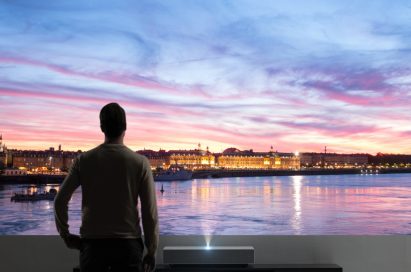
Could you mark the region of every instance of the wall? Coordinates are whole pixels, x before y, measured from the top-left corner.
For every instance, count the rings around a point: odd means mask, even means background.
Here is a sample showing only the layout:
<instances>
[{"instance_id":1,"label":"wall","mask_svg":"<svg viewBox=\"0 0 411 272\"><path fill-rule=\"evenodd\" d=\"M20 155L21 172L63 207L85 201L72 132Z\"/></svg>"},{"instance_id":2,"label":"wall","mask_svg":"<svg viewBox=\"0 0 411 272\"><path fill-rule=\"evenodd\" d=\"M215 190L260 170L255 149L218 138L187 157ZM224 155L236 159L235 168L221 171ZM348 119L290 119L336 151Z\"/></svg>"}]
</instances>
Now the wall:
<instances>
[{"instance_id":1,"label":"wall","mask_svg":"<svg viewBox=\"0 0 411 272\"><path fill-rule=\"evenodd\" d=\"M345 272L411 272L411 236L219 236L212 238L211 245L253 245L256 251L256 263L335 263L343 266ZM53 272L57 271L66 272L72 271L72 267L78 263L78 253L73 250L66 249L58 236L0 236L0 271L5 272L42 271ZM167 236L160 239L160 249L166 245L205 245L205 240L203 236ZM157 257L158 263L162 263L162 254L160 250Z\"/></svg>"}]
</instances>

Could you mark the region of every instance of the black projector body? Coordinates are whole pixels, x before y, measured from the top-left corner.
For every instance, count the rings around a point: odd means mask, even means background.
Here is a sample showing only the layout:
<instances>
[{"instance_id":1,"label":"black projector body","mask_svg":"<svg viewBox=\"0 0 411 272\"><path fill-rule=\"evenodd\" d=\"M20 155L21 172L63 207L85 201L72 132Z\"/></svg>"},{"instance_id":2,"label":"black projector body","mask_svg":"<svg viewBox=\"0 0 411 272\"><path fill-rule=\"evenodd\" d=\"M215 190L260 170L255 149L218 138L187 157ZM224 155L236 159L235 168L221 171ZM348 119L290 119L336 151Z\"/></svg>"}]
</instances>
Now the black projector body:
<instances>
[{"instance_id":1,"label":"black projector body","mask_svg":"<svg viewBox=\"0 0 411 272\"><path fill-rule=\"evenodd\" d=\"M210 247L188 246L167 246L163 248L163 263L172 266L247 266L250 264L254 264L254 248L250 246L220 246Z\"/></svg>"}]
</instances>

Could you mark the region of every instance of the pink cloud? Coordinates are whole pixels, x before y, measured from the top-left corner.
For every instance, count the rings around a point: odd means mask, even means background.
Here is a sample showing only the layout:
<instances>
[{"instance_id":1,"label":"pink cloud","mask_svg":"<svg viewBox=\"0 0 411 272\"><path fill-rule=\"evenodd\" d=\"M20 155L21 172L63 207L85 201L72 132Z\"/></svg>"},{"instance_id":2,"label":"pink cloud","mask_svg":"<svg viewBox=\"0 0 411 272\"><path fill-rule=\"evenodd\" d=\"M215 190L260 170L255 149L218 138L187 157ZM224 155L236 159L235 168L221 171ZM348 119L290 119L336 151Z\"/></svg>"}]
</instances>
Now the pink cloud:
<instances>
[{"instance_id":1,"label":"pink cloud","mask_svg":"<svg viewBox=\"0 0 411 272\"><path fill-rule=\"evenodd\" d=\"M10 57L0 56L0 63L10 63L15 64L28 65L47 69L68 76L75 76L104 81L129 86L155 90L166 92L171 94L180 95L185 92L186 92L193 96L206 97L212 97L206 92L205 92L198 87L184 86L162 82L148 77L144 77L136 74L121 74L114 71L99 73L86 73L73 70L66 67L50 63L47 63L36 60L25 58Z\"/></svg>"},{"instance_id":2,"label":"pink cloud","mask_svg":"<svg viewBox=\"0 0 411 272\"><path fill-rule=\"evenodd\" d=\"M323 134L328 136L339 137L349 136L357 134L369 134L378 133L383 131L383 129L372 126L357 125L347 124L341 123L337 124L321 122L291 122L283 121L281 122L277 122L277 124L303 132L303 131L316 132L320 134Z\"/></svg>"}]
</instances>

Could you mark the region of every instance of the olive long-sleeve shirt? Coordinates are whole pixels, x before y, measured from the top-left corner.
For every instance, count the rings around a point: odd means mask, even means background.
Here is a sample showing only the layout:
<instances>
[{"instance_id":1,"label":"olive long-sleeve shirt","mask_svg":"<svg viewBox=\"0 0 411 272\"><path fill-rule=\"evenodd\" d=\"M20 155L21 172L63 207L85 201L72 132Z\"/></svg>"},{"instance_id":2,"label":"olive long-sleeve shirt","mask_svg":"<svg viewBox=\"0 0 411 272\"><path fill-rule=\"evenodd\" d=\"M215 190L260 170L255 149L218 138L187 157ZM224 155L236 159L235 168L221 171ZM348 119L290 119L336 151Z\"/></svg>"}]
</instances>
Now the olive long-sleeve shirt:
<instances>
[{"instance_id":1,"label":"olive long-sleeve shirt","mask_svg":"<svg viewBox=\"0 0 411 272\"><path fill-rule=\"evenodd\" d=\"M158 219L155 190L153 178L148 160L144 156L137 154L122 144L103 144L82 154L77 158L60 188L54 202L56 226L58 231L63 238L69 235L68 214L68 203L74 191L80 186L82 191L82 222L79 235L83 238L137 238L142 236L138 208L138 198L140 198L142 223L144 234L144 239L149 255L155 255L158 245L159 234Z\"/></svg>"}]
</instances>

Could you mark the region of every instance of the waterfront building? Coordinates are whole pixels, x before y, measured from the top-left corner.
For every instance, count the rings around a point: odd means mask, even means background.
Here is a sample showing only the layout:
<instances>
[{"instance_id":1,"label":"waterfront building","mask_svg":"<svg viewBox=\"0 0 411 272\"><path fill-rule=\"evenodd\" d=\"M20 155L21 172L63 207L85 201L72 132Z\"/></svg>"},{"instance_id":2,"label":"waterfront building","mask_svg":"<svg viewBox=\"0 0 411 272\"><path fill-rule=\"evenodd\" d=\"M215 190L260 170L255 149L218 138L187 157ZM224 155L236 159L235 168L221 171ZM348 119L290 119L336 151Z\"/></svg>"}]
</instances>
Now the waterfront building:
<instances>
[{"instance_id":1,"label":"waterfront building","mask_svg":"<svg viewBox=\"0 0 411 272\"><path fill-rule=\"evenodd\" d=\"M30 171L36 172L43 171L66 171L69 169L80 152L81 151L74 152L70 151L54 150L54 148L50 148L49 150L40 151L24 150L17 150L12 153L12 168L26 169Z\"/></svg>"},{"instance_id":2,"label":"waterfront building","mask_svg":"<svg viewBox=\"0 0 411 272\"><path fill-rule=\"evenodd\" d=\"M153 169L161 168L166 169L173 165L179 165L191 170L200 169L220 168L227 169L300 169L300 157L292 153L281 153L272 151L268 152L255 152L252 150L247 150L241 151L235 148L229 148L221 153L211 153L208 148L206 150L202 150L200 144L197 149L191 150L171 150L167 151L163 150L158 151L148 150L139 150L138 153L147 157Z\"/></svg>"},{"instance_id":3,"label":"waterfront building","mask_svg":"<svg viewBox=\"0 0 411 272\"><path fill-rule=\"evenodd\" d=\"M238 149L234 148L229 148L220 153L217 157L217 161L218 167L226 169L300 169L300 161L299 156L292 153L284 153L274 152L272 149L268 152L255 152L251 149L242 151Z\"/></svg>"},{"instance_id":4,"label":"waterfront building","mask_svg":"<svg viewBox=\"0 0 411 272\"><path fill-rule=\"evenodd\" d=\"M139 150L136 152L144 156L148 159L152 169L159 169L157 168L165 169L169 167L170 163L170 159L168 154L165 150L161 150L161 148L159 151L149 150L143 149L145 150Z\"/></svg>"},{"instance_id":5,"label":"waterfront building","mask_svg":"<svg viewBox=\"0 0 411 272\"><path fill-rule=\"evenodd\" d=\"M12 167L13 161L13 154L19 150L15 149L8 149L6 148L4 152L5 152L6 156L5 160L6 164L6 167Z\"/></svg>"},{"instance_id":6,"label":"waterfront building","mask_svg":"<svg viewBox=\"0 0 411 272\"><path fill-rule=\"evenodd\" d=\"M276 169L281 170L307 168L352 168L375 167L389 167L400 168L411 167L411 155L401 154L385 154L379 153L375 156L368 154L354 154L322 153L283 153L275 151L271 148L269 152L254 152L252 149L248 150L240 150L236 148L229 148L220 153L211 153L208 148L202 150L200 144L198 148L190 150L161 150L157 151L144 149L136 152L147 157L153 170L158 168L167 169L171 166L178 165L190 170L203 169ZM28 172L67 171L81 151L74 152L62 150L61 146L56 149L52 148L41 151L8 149L3 145L4 149L0 153L0 169L15 168L13 169L27 170Z\"/></svg>"},{"instance_id":7,"label":"waterfront building","mask_svg":"<svg viewBox=\"0 0 411 272\"><path fill-rule=\"evenodd\" d=\"M280 169L292 169L299 170L301 166L300 159L299 155L297 155L293 153L279 153L278 156L280 156L281 161L280 159L281 164L280 165Z\"/></svg>"},{"instance_id":8,"label":"waterfront building","mask_svg":"<svg viewBox=\"0 0 411 272\"><path fill-rule=\"evenodd\" d=\"M396 167L411 167L411 155L401 154L388 154L378 153L374 156L370 155L368 155L368 163L373 166L377 166Z\"/></svg>"},{"instance_id":9,"label":"waterfront building","mask_svg":"<svg viewBox=\"0 0 411 272\"><path fill-rule=\"evenodd\" d=\"M337 168L343 168L362 167L368 164L368 154L349 154L327 153L316 153L310 152L312 153L301 153L300 156L301 167L314 167Z\"/></svg>"},{"instance_id":10,"label":"waterfront building","mask_svg":"<svg viewBox=\"0 0 411 272\"><path fill-rule=\"evenodd\" d=\"M27 170L23 169L5 169L4 171L4 175L7 176L14 176L19 175L19 176L23 175L27 175Z\"/></svg>"},{"instance_id":11,"label":"waterfront building","mask_svg":"<svg viewBox=\"0 0 411 272\"><path fill-rule=\"evenodd\" d=\"M208 149L204 150L201 150L201 144L198 149L190 150L171 150L167 151L163 150L156 151L150 150L140 150L136 152L147 157L153 170L158 168L167 169L171 166L176 165L182 166L188 169L194 170L195 169L202 169L211 168L215 167L215 156Z\"/></svg>"},{"instance_id":12,"label":"waterfront building","mask_svg":"<svg viewBox=\"0 0 411 272\"><path fill-rule=\"evenodd\" d=\"M9 155L10 151L7 148L7 147L3 141L3 136L4 135L0 134L0 169L3 168L8 167L6 166L11 166L11 158Z\"/></svg>"},{"instance_id":13,"label":"waterfront building","mask_svg":"<svg viewBox=\"0 0 411 272\"><path fill-rule=\"evenodd\" d=\"M207 146L207 150L201 150L200 144L198 149L190 150L172 150L168 151L169 157L169 166L174 165L180 165L192 170L196 169L200 169L215 168L215 155L210 153Z\"/></svg>"},{"instance_id":14,"label":"waterfront building","mask_svg":"<svg viewBox=\"0 0 411 272\"><path fill-rule=\"evenodd\" d=\"M4 152L0 152L0 169L2 169L6 167L6 153Z\"/></svg>"},{"instance_id":15,"label":"waterfront building","mask_svg":"<svg viewBox=\"0 0 411 272\"><path fill-rule=\"evenodd\" d=\"M0 134L0 169L4 169L5 168L7 164L6 159L7 161L6 156L6 152L5 154L3 143L2 134Z\"/></svg>"}]
</instances>

